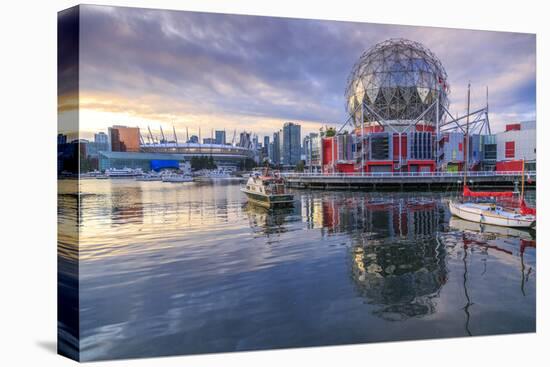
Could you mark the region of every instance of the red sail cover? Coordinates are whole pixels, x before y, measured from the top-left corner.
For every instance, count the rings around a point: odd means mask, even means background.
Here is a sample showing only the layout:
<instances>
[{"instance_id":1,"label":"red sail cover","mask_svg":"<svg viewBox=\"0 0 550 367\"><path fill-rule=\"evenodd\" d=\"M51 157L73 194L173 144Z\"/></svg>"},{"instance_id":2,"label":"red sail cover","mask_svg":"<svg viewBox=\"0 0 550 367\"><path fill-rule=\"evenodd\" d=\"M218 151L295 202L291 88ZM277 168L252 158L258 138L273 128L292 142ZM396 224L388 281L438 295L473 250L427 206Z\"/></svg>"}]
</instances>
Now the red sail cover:
<instances>
[{"instance_id":1,"label":"red sail cover","mask_svg":"<svg viewBox=\"0 0 550 367\"><path fill-rule=\"evenodd\" d=\"M528 207L525 202L526 201L522 199L520 206L520 213L523 215L536 215L536 209L534 208Z\"/></svg>"},{"instance_id":2,"label":"red sail cover","mask_svg":"<svg viewBox=\"0 0 550 367\"><path fill-rule=\"evenodd\" d=\"M485 192L472 192L466 184L463 189L463 196L468 197L466 196L473 197L513 197L513 192L509 191L502 192L493 192L489 191Z\"/></svg>"}]
</instances>

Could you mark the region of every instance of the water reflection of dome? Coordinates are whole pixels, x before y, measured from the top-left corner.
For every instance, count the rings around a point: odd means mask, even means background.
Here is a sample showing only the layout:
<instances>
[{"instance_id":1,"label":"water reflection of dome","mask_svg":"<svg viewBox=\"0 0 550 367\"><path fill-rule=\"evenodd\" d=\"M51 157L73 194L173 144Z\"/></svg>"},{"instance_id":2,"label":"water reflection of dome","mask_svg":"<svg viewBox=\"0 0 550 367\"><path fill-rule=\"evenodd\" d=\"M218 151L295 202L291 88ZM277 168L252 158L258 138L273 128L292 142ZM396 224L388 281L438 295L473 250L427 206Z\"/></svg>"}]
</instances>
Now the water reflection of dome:
<instances>
[{"instance_id":1,"label":"water reflection of dome","mask_svg":"<svg viewBox=\"0 0 550 367\"><path fill-rule=\"evenodd\" d=\"M444 246L440 246L434 237L443 222L445 212L440 201L429 198L402 196L377 198L370 196L338 194L322 196L322 202L310 201L311 208L306 210L309 214L308 218L317 218L320 222L315 225L328 230L328 234L349 233L352 241L351 258L351 270L353 279L361 296L366 298L367 302L376 306L375 314L390 320L397 320L428 315L435 312L434 300L447 278L447 272L445 260L446 252ZM321 216L315 214L314 211L321 211Z\"/></svg>"},{"instance_id":2,"label":"water reflection of dome","mask_svg":"<svg viewBox=\"0 0 550 367\"><path fill-rule=\"evenodd\" d=\"M435 240L415 241L398 241L382 240L368 245L359 244L353 248L352 274L361 295L367 298L370 304L381 306L375 313L384 318L392 320L423 316L433 313L435 309L434 299L447 278L447 272L444 259L445 251Z\"/></svg>"}]
</instances>

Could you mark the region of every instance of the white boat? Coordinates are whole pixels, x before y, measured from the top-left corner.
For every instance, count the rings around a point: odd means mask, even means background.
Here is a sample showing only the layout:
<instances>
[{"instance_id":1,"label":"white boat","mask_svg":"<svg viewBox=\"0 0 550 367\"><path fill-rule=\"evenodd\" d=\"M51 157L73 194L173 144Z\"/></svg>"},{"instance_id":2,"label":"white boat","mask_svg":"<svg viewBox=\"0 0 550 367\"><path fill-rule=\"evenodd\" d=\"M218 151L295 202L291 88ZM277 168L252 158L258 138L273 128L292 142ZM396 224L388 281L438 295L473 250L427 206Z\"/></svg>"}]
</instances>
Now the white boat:
<instances>
[{"instance_id":1,"label":"white boat","mask_svg":"<svg viewBox=\"0 0 550 367\"><path fill-rule=\"evenodd\" d=\"M170 173L162 175L162 182L179 183L192 182L193 180L194 179L190 176L181 174L173 173Z\"/></svg>"},{"instance_id":2,"label":"white boat","mask_svg":"<svg viewBox=\"0 0 550 367\"><path fill-rule=\"evenodd\" d=\"M247 182L245 187L240 190L247 195L249 202L268 208L272 208L292 205L294 201L294 195L287 192L283 178L276 173L272 176L267 168L262 174L256 173L251 175Z\"/></svg>"},{"instance_id":3,"label":"white boat","mask_svg":"<svg viewBox=\"0 0 550 367\"><path fill-rule=\"evenodd\" d=\"M536 221L536 209L527 207L524 198L524 161L522 161L522 185L520 198L521 204L519 209L508 209L491 202L462 201L454 200L449 200L449 207L451 214L462 219L476 223L507 227L520 228L534 228ZM470 198L490 198L513 197L514 193L510 191L493 191L479 192L471 191L467 184L467 179L469 150L468 119L466 125L465 154L463 184L463 199ZM470 84L468 84L468 112L470 109Z\"/></svg>"},{"instance_id":4,"label":"white boat","mask_svg":"<svg viewBox=\"0 0 550 367\"><path fill-rule=\"evenodd\" d=\"M219 169L215 170L210 170L206 171L206 170L198 172L196 178L197 181L212 181L223 180L227 181L236 180L241 180L241 177L233 176L231 171L224 169Z\"/></svg>"},{"instance_id":5,"label":"white boat","mask_svg":"<svg viewBox=\"0 0 550 367\"><path fill-rule=\"evenodd\" d=\"M482 224L486 224L500 226L520 228L531 228L535 226L536 220L536 216L529 214L522 214L518 211L504 208L495 204L489 203L462 202L450 200L449 203L449 207L451 214L460 218L470 221Z\"/></svg>"},{"instance_id":6,"label":"white boat","mask_svg":"<svg viewBox=\"0 0 550 367\"><path fill-rule=\"evenodd\" d=\"M90 178L96 178L102 175L102 173L101 172L97 170L93 170L93 171L82 173L81 172L80 177L81 179Z\"/></svg>"},{"instance_id":7,"label":"white boat","mask_svg":"<svg viewBox=\"0 0 550 367\"><path fill-rule=\"evenodd\" d=\"M121 169L114 168L110 168L106 170L105 169L105 174L102 178L131 178L143 175L143 171L140 169L123 168ZM96 177L100 179L100 176Z\"/></svg>"},{"instance_id":8,"label":"white boat","mask_svg":"<svg viewBox=\"0 0 550 367\"><path fill-rule=\"evenodd\" d=\"M162 181L162 175L155 172L151 172L142 176L136 177L136 181Z\"/></svg>"}]
</instances>

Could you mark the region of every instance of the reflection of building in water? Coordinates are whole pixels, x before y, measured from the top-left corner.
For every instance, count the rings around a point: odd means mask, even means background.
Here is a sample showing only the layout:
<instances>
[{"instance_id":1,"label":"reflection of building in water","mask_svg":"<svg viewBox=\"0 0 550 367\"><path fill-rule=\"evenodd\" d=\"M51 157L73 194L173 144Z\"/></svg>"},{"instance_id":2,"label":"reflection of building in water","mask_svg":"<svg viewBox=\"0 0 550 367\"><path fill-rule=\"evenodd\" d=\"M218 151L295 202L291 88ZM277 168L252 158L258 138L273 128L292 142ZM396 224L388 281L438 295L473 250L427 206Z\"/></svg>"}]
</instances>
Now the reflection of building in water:
<instances>
[{"instance_id":1,"label":"reflection of building in water","mask_svg":"<svg viewBox=\"0 0 550 367\"><path fill-rule=\"evenodd\" d=\"M322 200L322 226L326 228L331 232L354 232L358 229L363 229L367 232L377 233L381 235L414 238L418 236L430 235L437 230L440 220L440 212L437 206L437 202L433 200L427 201L402 198L381 201L368 198L329 197Z\"/></svg>"},{"instance_id":2,"label":"reflection of building in water","mask_svg":"<svg viewBox=\"0 0 550 367\"><path fill-rule=\"evenodd\" d=\"M301 197L302 211L304 214L304 218L308 229L317 228L323 228L323 199L312 195L304 195Z\"/></svg>"},{"instance_id":3,"label":"reflection of building in water","mask_svg":"<svg viewBox=\"0 0 550 367\"><path fill-rule=\"evenodd\" d=\"M391 320L397 320L428 315L435 311L434 299L447 279L447 271L445 261L445 248L439 245L434 236L438 229L442 213L439 209L436 201L428 201L405 198L398 198L381 201L374 201L367 198L348 198L337 197L322 201L323 226L330 231L356 233L358 229L362 229L362 235L352 237L352 275L361 295L367 298L369 303L379 306L374 312L381 317Z\"/></svg>"}]
</instances>

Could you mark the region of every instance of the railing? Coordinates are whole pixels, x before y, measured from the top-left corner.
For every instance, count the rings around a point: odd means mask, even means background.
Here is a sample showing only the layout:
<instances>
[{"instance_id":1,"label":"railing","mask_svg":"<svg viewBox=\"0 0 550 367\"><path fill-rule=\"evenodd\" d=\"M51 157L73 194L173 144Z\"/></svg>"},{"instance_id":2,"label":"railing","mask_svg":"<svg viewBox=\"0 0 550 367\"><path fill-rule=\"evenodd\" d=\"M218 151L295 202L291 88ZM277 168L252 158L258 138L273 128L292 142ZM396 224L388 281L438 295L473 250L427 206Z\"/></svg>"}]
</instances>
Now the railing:
<instances>
[{"instance_id":1,"label":"railing","mask_svg":"<svg viewBox=\"0 0 550 367\"><path fill-rule=\"evenodd\" d=\"M356 177L373 177L377 178L382 177L400 178L411 177L420 177L447 178L449 177L464 178L464 172L366 172L362 173L360 172L340 173L342 172L332 173L306 172L299 173L295 172L281 172L281 175L287 178L316 177L316 178L331 177L339 177L343 178ZM467 177L497 177L522 176L523 173L527 179L536 177L536 171L472 171L467 173Z\"/></svg>"}]
</instances>

